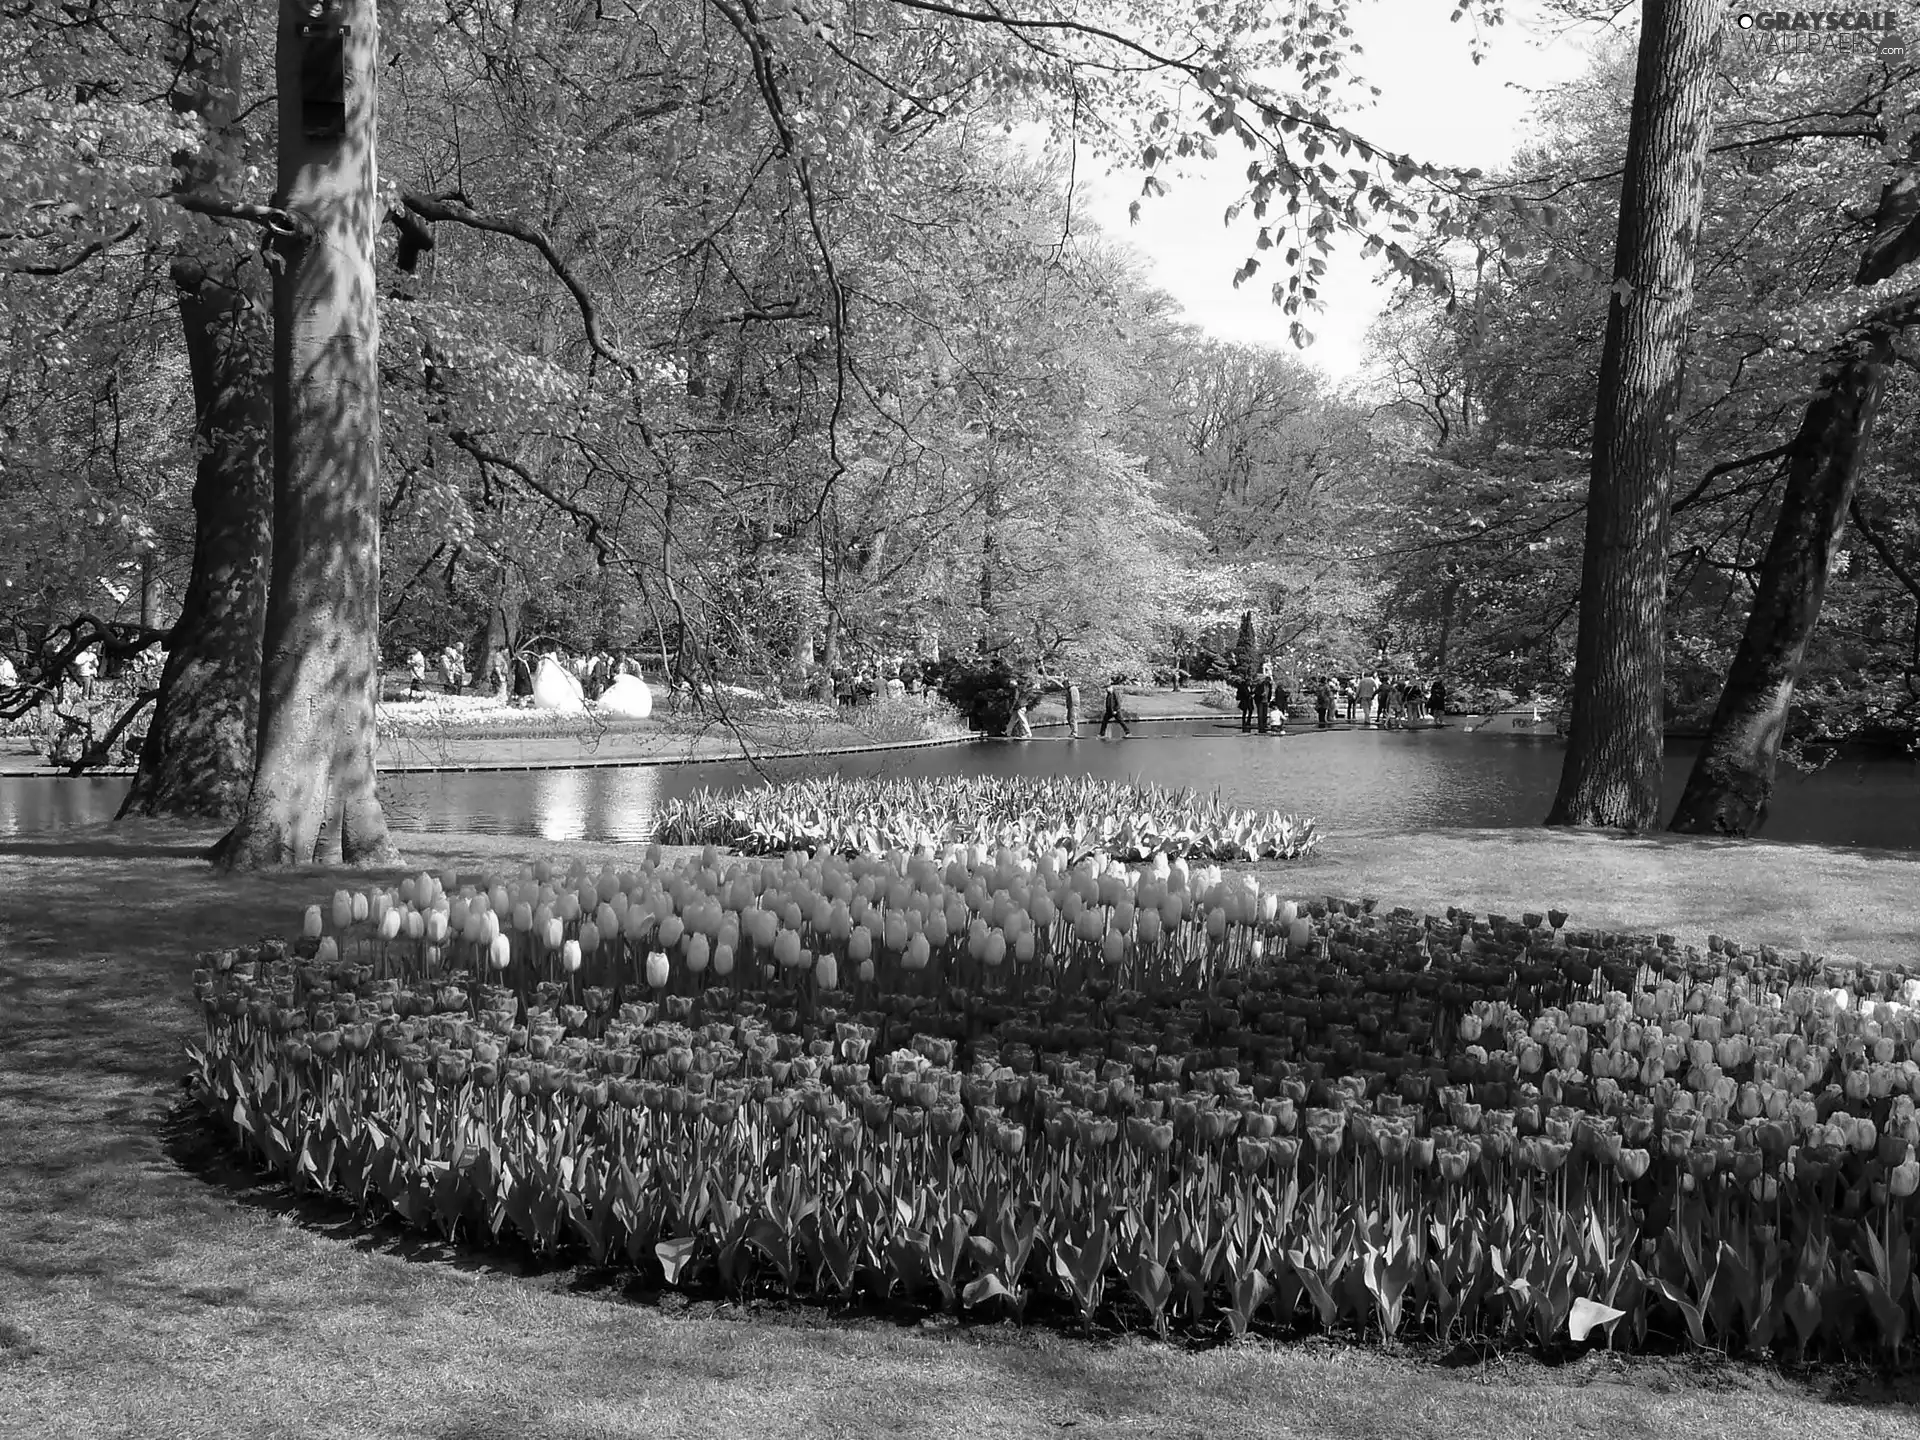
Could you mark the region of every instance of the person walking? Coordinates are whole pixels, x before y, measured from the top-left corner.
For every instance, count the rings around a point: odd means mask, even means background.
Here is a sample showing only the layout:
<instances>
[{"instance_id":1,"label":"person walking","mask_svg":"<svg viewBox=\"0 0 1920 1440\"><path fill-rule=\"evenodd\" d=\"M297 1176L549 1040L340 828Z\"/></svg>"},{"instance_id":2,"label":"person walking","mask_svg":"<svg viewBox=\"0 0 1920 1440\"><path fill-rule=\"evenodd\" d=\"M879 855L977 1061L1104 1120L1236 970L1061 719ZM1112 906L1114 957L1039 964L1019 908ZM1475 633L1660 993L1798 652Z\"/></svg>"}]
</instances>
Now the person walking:
<instances>
[{"instance_id":1,"label":"person walking","mask_svg":"<svg viewBox=\"0 0 1920 1440\"><path fill-rule=\"evenodd\" d=\"M1122 710L1122 686L1124 677L1115 674L1106 689L1103 712L1099 733L1101 739L1105 739L1108 726L1118 722L1124 739L1130 737L1130 730Z\"/></svg>"},{"instance_id":2,"label":"person walking","mask_svg":"<svg viewBox=\"0 0 1920 1440\"><path fill-rule=\"evenodd\" d=\"M408 656L407 667L410 680L409 693L416 694L422 692L427 672L427 662L422 652L416 646Z\"/></svg>"},{"instance_id":3,"label":"person walking","mask_svg":"<svg viewBox=\"0 0 1920 1440\"><path fill-rule=\"evenodd\" d=\"M1317 727L1323 730L1329 728L1333 720L1335 698L1331 677L1322 675L1315 678L1311 689L1316 703Z\"/></svg>"},{"instance_id":4,"label":"person walking","mask_svg":"<svg viewBox=\"0 0 1920 1440\"><path fill-rule=\"evenodd\" d=\"M1433 722L1437 725L1444 724L1445 708L1447 695L1443 680L1436 675L1428 694L1428 707Z\"/></svg>"},{"instance_id":5,"label":"person walking","mask_svg":"<svg viewBox=\"0 0 1920 1440\"><path fill-rule=\"evenodd\" d=\"M1357 694L1354 681L1347 677L1339 677L1337 682L1338 686L1338 706L1344 710L1346 724L1355 724L1356 716Z\"/></svg>"},{"instance_id":6,"label":"person walking","mask_svg":"<svg viewBox=\"0 0 1920 1440\"><path fill-rule=\"evenodd\" d=\"M1372 727L1377 721L1380 681L1374 673L1362 673L1355 686L1355 696L1362 723Z\"/></svg>"},{"instance_id":7,"label":"person walking","mask_svg":"<svg viewBox=\"0 0 1920 1440\"><path fill-rule=\"evenodd\" d=\"M1065 689L1066 722L1069 738L1079 738L1079 714L1081 703L1081 691L1076 681L1068 679Z\"/></svg>"},{"instance_id":8,"label":"person walking","mask_svg":"<svg viewBox=\"0 0 1920 1440\"><path fill-rule=\"evenodd\" d=\"M1235 693L1243 733L1252 731L1254 704L1252 688L1244 674L1236 680Z\"/></svg>"},{"instance_id":9,"label":"person walking","mask_svg":"<svg viewBox=\"0 0 1920 1440\"><path fill-rule=\"evenodd\" d=\"M1274 684L1270 663L1264 661L1253 686L1253 703L1257 715L1258 731L1263 734L1269 733Z\"/></svg>"}]
</instances>

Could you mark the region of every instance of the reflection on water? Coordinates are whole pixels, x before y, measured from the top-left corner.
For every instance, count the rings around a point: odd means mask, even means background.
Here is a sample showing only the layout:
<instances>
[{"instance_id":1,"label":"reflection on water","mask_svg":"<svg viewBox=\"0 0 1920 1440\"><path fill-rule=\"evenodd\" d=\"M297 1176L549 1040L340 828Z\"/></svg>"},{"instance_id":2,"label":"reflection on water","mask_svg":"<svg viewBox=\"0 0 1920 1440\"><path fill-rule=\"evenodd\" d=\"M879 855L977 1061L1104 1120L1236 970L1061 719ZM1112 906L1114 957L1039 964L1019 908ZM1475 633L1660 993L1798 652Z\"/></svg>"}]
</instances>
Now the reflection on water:
<instances>
[{"instance_id":1,"label":"reflection on water","mask_svg":"<svg viewBox=\"0 0 1920 1440\"><path fill-rule=\"evenodd\" d=\"M0 779L0 837L35 835L111 819L125 796L130 781L124 777L69 779Z\"/></svg>"},{"instance_id":2,"label":"reflection on water","mask_svg":"<svg viewBox=\"0 0 1920 1440\"><path fill-rule=\"evenodd\" d=\"M1564 748L1552 738L1488 731L1305 731L1283 736L1243 735L1233 721L1145 723L1127 740L1040 738L1025 744L997 742L782 762L767 767L776 776L828 773L896 776L1081 774L1217 791L1231 804L1276 807L1319 818L1329 831L1538 825L1557 785ZM755 783L754 771L742 762L715 765L400 775L383 778L381 792L391 821L399 830L520 834L553 842L624 843L646 838L656 806L697 789ZM1789 841L1920 850L1920 766L1901 758L1843 759L1812 775L1783 770L1764 836ZM125 780L35 780L0 780L0 835L38 832L109 818L125 788ZM1692 757L1692 746L1674 745L1668 757L1664 803L1676 804Z\"/></svg>"}]
</instances>

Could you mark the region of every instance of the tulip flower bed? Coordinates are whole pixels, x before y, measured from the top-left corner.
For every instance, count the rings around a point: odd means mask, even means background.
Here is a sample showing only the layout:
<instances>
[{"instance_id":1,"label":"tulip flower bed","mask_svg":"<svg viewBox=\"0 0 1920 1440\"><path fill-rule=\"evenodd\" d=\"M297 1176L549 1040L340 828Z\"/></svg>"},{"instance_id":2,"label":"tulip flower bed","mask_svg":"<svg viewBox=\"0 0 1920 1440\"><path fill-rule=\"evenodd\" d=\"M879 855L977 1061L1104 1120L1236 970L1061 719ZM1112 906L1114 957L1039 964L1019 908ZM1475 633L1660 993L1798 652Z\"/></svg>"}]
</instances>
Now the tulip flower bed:
<instances>
[{"instance_id":1,"label":"tulip flower bed","mask_svg":"<svg viewBox=\"0 0 1920 1440\"><path fill-rule=\"evenodd\" d=\"M196 980L208 1034L193 1050L196 1092L243 1146L288 1179L445 1236L634 1267L655 1283L797 1297L894 1297L1019 1318L1035 1306L1142 1329L1323 1330L1526 1344L1683 1342L1751 1353L1900 1353L1920 1295L1913 1273L1920 980L1713 942L1705 955L1653 938L1569 932L1564 915L1422 917L1357 901L1285 902L1241 876L1159 859L1147 868L976 846L935 855L647 861L636 873L555 874L544 865L481 887L426 876L309 910L303 940L208 954Z\"/></svg>"},{"instance_id":2,"label":"tulip flower bed","mask_svg":"<svg viewBox=\"0 0 1920 1440\"><path fill-rule=\"evenodd\" d=\"M664 844L727 845L750 855L778 855L794 849L848 853L980 844L1035 850L1063 848L1076 857L1100 854L1140 862L1157 853L1211 861L1298 858L1313 851L1320 839L1314 819L1231 808L1217 798L1140 782L1126 784L1084 777L954 777L907 779L847 778L833 776L759 788L699 792L684 800L666 800L659 808L653 837Z\"/></svg>"}]
</instances>

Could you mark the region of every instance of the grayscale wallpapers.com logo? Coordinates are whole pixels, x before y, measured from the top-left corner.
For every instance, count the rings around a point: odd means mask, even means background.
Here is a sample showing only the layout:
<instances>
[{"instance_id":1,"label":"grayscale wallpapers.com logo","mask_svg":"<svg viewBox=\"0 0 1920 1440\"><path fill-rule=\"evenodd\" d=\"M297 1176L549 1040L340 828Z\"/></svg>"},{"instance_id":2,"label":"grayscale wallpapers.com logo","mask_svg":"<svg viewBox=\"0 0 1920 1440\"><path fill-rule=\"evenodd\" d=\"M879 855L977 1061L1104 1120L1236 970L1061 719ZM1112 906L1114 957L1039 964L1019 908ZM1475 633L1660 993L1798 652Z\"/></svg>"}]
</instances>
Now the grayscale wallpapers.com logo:
<instances>
[{"instance_id":1,"label":"grayscale wallpapers.com logo","mask_svg":"<svg viewBox=\"0 0 1920 1440\"><path fill-rule=\"evenodd\" d=\"M1907 47L1899 28L1898 12L1890 10L1864 11L1751 10L1734 12L1728 23L1740 40L1770 49L1795 49L1841 45L1872 48L1884 55L1904 55Z\"/></svg>"}]
</instances>

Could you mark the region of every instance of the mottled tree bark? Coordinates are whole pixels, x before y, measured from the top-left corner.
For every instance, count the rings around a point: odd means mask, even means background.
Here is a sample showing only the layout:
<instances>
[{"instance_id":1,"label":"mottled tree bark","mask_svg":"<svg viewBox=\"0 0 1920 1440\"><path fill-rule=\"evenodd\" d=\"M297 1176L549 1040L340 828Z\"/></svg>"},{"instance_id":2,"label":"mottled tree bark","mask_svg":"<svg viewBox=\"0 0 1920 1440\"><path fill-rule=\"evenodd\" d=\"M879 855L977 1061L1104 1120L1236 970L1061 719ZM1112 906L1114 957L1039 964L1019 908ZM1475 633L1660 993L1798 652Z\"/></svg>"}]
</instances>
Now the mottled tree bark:
<instances>
[{"instance_id":1,"label":"mottled tree bark","mask_svg":"<svg viewBox=\"0 0 1920 1440\"><path fill-rule=\"evenodd\" d=\"M1694 265L1703 205L1705 159L1711 123L1715 50L1723 7L1717 0L1644 0L1614 270L1597 399L1583 563L1580 617L1566 761L1547 824L1644 829L1657 821L1663 765L1665 589L1670 498L1685 339L1693 302Z\"/></svg>"},{"instance_id":2,"label":"mottled tree bark","mask_svg":"<svg viewBox=\"0 0 1920 1440\"><path fill-rule=\"evenodd\" d=\"M270 343L264 316L243 281L246 252L225 236L184 239L171 265L191 374L199 455L193 497L195 540L189 584L168 641L167 661L135 776L119 814L232 820L241 812L253 769L271 532L269 451L271 434ZM182 18L186 55L175 107L204 117L208 142L182 162L184 184L220 194L237 185L243 158L235 121L242 57L240 36L228 27L196 22Z\"/></svg>"},{"instance_id":3,"label":"mottled tree bark","mask_svg":"<svg viewBox=\"0 0 1920 1440\"><path fill-rule=\"evenodd\" d=\"M169 636L167 660L136 774L119 814L233 820L241 811L253 772L271 535L269 450L271 421L265 320L236 282L229 255L226 275L215 275L184 257L172 264L192 376L200 452L193 495L195 541L190 578L179 616Z\"/></svg>"},{"instance_id":4,"label":"mottled tree bark","mask_svg":"<svg viewBox=\"0 0 1920 1440\"><path fill-rule=\"evenodd\" d=\"M379 611L379 414L374 239L381 217L375 189L377 15L374 0L329 0L321 6L281 0L277 49L279 207L294 218L298 228L275 236L274 487L273 567L266 621L256 768L243 816L216 850L216 860L237 868L321 862L385 863L397 858L375 790L375 706ZM344 26L344 113L337 133L317 133L311 67L304 74L302 25Z\"/></svg>"},{"instance_id":5,"label":"mottled tree bark","mask_svg":"<svg viewBox=\"0 0 1920 1440\"><path fill-rule=\"evenodd\" d=\"M1873 425L1894 356L1894 341L1914 316L1899 311L1869 317L1842 345L1824 369L1789 452L1785 493L1742 639L1703 745L1669 829L1680 832L1748 836L1762 824L1777 772L1778 754L1857 482L1870 457ZM1920 256L1920 139L1913 141L1904 167L1884 188L1854 283L1871 286Z\"/></svg>"}]
</instances>

